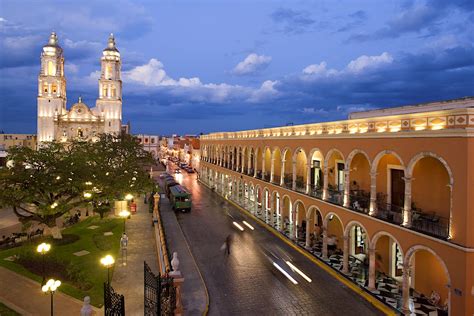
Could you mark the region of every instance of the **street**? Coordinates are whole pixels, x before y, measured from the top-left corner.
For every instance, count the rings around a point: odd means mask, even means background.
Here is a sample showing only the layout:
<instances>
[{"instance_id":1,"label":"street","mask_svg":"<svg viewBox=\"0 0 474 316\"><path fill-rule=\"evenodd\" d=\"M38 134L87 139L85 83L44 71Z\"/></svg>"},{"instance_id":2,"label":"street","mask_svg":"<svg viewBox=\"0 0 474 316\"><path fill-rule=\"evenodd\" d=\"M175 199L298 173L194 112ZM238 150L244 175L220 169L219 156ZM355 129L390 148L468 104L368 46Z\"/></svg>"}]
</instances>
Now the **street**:
<instances>
[{"instance_id":1,"label":"street","mask_svg":"<svg viewBox=\"0 0 474 316\"><path fill-rule=\"evenodd\" d=\"M383 314L378 310L306 258L301 254L244 214L240 210L196 180L196 174L188 174L183 171L182 175L176 175L177 180L192 192L192 211L188 213L178 213L178 219L208 288L210 299L209 315L378 315ZM228 235L232 236L229 256L221 248ZM233 222L237 222L245 231L240 230ZM253 230L244 224L244 220L252 226ZM300 275L295 269L300 270L305 276ZM293 270L288 263L293 265Z\"/></svg>"}]
</instances>

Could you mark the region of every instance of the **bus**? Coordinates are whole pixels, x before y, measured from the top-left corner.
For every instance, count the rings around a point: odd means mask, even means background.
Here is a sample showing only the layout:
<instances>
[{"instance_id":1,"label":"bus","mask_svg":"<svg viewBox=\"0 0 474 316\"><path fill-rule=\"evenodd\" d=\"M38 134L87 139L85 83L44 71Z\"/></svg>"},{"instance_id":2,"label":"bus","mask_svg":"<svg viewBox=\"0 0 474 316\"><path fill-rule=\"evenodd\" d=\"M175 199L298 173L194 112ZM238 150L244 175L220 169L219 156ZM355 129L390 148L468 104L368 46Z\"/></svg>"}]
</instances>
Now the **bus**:
<instances>
[{"instance_id":1,"label":"bus","mask_svg":"<svg viewBox=\"0 0 474 316\"><path fill-rule=\"evenodd\" d=\"M170 188L179 184L171 177L172 178L165 178L164 182L165 190L166 193L169 198L170 192Z\"/></svg>"},{"instance_id":2,"label":"bus","mask_svg":"<svg viewBox=\"0 0 474 316\"><path fill-rule=\"evenodd\" d=\"M183 212L190 212L192 203L191 200L191 193L184 187L180 185L176 185L171 187L170 188L170 193L169 197L173 210L178 211L176 210L180 210Z\"/></svg>"}]
</instances>

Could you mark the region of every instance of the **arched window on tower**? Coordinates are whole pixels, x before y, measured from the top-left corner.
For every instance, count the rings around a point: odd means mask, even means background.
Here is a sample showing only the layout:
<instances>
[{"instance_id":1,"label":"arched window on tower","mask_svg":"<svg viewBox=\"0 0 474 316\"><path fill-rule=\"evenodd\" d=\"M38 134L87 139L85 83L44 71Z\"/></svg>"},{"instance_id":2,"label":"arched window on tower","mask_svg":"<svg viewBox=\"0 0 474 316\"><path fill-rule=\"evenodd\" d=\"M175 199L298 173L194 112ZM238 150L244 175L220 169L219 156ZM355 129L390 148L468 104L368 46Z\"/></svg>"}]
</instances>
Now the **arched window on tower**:
<instances>
[{"instance_id":1,"label":"arched window on tower","mask_svg":"<svg viewBox=\"0 0 474 316\"><path fill-rule=\"evenodd\" d=\"M57 93L57 86L58 85L54 84L52 86L52 93Z\"/></svg>"},{"instance_id":2,"label":"arched window on tower","mask_svg":"<svg viewBox=\"0 0 474 316\"><path fill-rule=\"evenodd\" d=\"M45 93L48 93L48 85L45 81L45 83L43 83L43 90L41 90Z\"/></svg>"},{"instance_id":3,"label":"arched window on tower","mask_svg":"<svg viewBox=\"0 0 474 316\"><path fill-rule=\"evenodd\" d=\"M102 87L102 97L107 97L107 88L104 84Z\"/></svg>"},{"instance_id":4,"label":"arched window on tower","mask_svg":"<svg viewBox=\"0 0 474 316\"><path fill-rule=\"evenodd\" d=\"M55 76L56 74L56 70L53 62L52 61L48 61L48 68L47 75L51 76Z\"/></svg>"},{"instance_id":5,"label":"arched window on tower","mask_svg":"<svg viewBox=\"0 0 474 316\"><path fill-rule=\"evenodd\" d=\"M111 97L114 98L116 97L116 89L114 86L111 90Z\"/></svg>"},{"instance_id":6,"label":"arched window on tower","mask_svg":"<svg viewBox=\"0 0 474 316\"><path fill-rule=\"evenodd\" d=\"M112 79L113 71L112 73L113 68L112 70L112 64L111 66L110 64L106 66L106 70L105 75L106 79L112 80L110 79Z\"/></svg>"}]
</instances>

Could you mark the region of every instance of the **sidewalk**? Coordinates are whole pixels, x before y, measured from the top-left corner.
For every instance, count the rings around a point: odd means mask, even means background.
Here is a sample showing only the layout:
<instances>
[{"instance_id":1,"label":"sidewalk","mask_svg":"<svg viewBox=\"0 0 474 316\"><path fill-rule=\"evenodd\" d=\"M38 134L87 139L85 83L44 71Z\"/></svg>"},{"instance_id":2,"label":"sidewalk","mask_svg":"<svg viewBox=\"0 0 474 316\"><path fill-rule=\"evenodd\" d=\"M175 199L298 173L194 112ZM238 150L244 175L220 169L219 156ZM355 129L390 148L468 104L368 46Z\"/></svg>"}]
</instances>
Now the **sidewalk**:
<instances>
[{"instance_id":1,"label":"sidewalk","mask_svg":"<svg viewBox=\"0 0 474 316\"><path fill-rule=\"evenodd\" d=\"M33 280L29 279L4 268L0 266L0 301L12 309L25 316L30 315L50 315L50 295L46 295L41 292L41 285ZM63 293L59 292L54 294L54 311L56 315L80 315L80 311L82 307L82 302ZM104 312L94 307L96 315L100 315ZM11 286L4 286L7 284Z\"/></svg>"},{"instance_id":2,"label":"sidewalk","mask_svg":"<svg viewBox=\"0 0 474 316\"><path fill-rule=\"evenodd\" d=\"M182 288L184 313L186 315L203 315L207 310L209 303L207 289L199 271L177 219L170 205L169 200L165 197L160 200L160 212L170 252L177 252L180 263L179 268L185 280Z\"/></svg>"},{"instance_id":3,"label":"sidewalk","mask_svg":"<svg viewBox=\"0 0 474 316\"><path fill-rule=\"evenodd\" d=\"M144 266L143 262L146 261L154 273L158 273L157 258L152 223L152 215L148 211L148 204L144 204L143 197L139 197L135 200L137 204L137 213L132 215L131 219L127 219L126 226L126 232L129 239L127 264L122 266L120 256L116 258L116 262L112 282L112 286L117 293L124 295L125 299L125 303L126 315L144 315Z\"/></svg>"}]
</instances>

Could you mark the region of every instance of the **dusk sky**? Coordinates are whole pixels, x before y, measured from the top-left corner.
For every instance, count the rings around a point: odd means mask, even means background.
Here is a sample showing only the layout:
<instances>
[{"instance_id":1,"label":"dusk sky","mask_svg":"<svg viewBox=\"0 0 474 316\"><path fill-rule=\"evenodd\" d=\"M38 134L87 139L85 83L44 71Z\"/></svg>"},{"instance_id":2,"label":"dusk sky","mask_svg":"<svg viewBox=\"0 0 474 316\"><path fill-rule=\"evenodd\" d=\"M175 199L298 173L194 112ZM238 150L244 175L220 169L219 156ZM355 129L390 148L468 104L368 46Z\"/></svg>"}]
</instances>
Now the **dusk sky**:
<instances>
[{"instance_id":1,"label":"dusk sky","mask_svg":"<svg viewBox=\"0 0 474 316\"><path fill-rule=\"evenodd\" d=\"M165 134L228 131L343 119L352 111L457 98L474 95L474 0L392 1L226 1L20 1L0 1L0 129L7 133L36 133L37 84L42 46L46 44L51 31L56 31L65 56L68 108L82 95L84 102L92 108L98 95L98 75L101 52L106 46L109 33L114 33L122 58L123 102L123 122L131 121L133 133Z\"/></svg>"}]
</instances>

